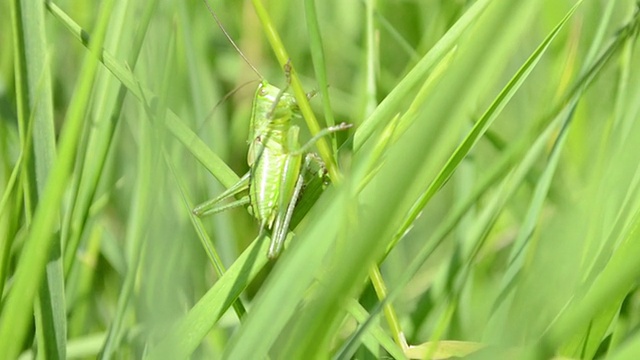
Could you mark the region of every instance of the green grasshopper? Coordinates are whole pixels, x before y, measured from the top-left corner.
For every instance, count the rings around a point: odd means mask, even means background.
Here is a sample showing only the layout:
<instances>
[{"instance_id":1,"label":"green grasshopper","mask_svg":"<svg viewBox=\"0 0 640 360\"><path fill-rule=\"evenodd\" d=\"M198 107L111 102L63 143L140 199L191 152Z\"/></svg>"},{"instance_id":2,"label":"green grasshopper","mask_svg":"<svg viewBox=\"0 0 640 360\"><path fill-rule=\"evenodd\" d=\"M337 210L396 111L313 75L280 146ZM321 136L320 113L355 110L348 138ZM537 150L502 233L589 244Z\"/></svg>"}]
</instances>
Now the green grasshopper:
<instances>
[{"instance_id":1,"label":"green grasshopper","mask_svg":"<svg viewBox=\"0 0 640 360\"><path fill-rule=\"evenodd\" d=\"M201 204L192 210L194 214L201 217L236 207L249 205L250 212L260 223L261 233L266 229L272 230L271 241L267 255L271 259L275 259L280 253L287 235L292 215L306 180L311 173L312 162L320 163L320 168L325 168L316 154L307 152L320 138L334 132L348 129L351 125L344 123L321 130L301 147L298 138L300 128L292 124L292 119L301 117L295 98L290 94L270 84L266 80L262 80L256 91L253 103L248 141L249 147L247 159L250 169L239 181L217 197ZM225 199L235 196L248 189L248 195L228 204L220 205ZM284 70L288 81L290 70L288 63ZM228 38L246 61L244 56L223 29ZM212 12L216 22L220 23Z\"/></svg>"}]
</instances>

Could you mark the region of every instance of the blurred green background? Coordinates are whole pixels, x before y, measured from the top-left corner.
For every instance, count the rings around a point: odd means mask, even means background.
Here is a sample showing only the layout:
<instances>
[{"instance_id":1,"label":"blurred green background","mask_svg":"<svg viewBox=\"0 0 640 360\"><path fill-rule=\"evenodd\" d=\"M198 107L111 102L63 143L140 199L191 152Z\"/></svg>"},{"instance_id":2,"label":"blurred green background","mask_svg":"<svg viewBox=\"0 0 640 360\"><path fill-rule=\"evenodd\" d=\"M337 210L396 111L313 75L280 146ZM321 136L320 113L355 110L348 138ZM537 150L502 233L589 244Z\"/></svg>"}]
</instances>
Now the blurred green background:
<instances>
[{"instance_id":1,"label":"blurred green background","mask_svg":"<svg viewBox=\"0 0 640 360\"><path fill-rule=\"evenodd\" d=\"M0 3L0 337L0 358L308 358L507 358L631 358L640 353L638 284L640 244L640 75L637 70L638 5L633 0L321 1L217 1L208 3L223 27L260 75L256 74L230 43L203 1L9 1ZM317 199L303 199L298 207L310 212L297 225L278 261L266 260L267 243L253 217L242 207L199 220L190 213L194 206L221 193L248 170L246 158L253 97L260 77L281 88L288 82L282 66L289 59L292 66L303 89L316 95L308 99L320 127L347 121L354 127L328 138L324 162L338 163L332 185ZM295 119L307 140L316 119ZM283 43L275 42L268 29L274 28Z\"/></svg>"}]
</instances>

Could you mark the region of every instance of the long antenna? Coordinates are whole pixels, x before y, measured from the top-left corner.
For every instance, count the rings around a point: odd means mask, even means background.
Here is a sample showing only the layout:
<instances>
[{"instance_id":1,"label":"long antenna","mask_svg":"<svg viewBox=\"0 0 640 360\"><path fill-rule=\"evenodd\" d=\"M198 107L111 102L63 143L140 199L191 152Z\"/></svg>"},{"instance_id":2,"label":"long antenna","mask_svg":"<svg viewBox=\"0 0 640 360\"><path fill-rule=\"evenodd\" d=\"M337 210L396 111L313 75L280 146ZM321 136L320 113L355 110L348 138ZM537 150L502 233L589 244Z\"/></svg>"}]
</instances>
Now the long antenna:
<instances>
[{"instance_id":1,"label":"long antenna","mask_svg":"<svg viewBox=\"0 0 640 360\"><path fill-rule=\"evenodd\" d=\"M198 134L203 128L207 121L213 117L213 115L219 106L226 101L244 87L257 81L258 80L250 80L238 86L229 92L220 99L211 110L207 115L202 123L199 127L198 130Z\"/></svg>"},{"instance_id":2,"label":"long antenna","mask_svg":"<svg viewBox=\"0 0 640 360\"><path fill-rule=\"evenodd\" d=\"M236 44L225 29L212 9L209 4L207 0L203 0L208 10L213 17L215 21L224 34L227 39L253 71L262 79L264 78L257 69L252 65L244 54Z\"/></svg>"}]
</instances>

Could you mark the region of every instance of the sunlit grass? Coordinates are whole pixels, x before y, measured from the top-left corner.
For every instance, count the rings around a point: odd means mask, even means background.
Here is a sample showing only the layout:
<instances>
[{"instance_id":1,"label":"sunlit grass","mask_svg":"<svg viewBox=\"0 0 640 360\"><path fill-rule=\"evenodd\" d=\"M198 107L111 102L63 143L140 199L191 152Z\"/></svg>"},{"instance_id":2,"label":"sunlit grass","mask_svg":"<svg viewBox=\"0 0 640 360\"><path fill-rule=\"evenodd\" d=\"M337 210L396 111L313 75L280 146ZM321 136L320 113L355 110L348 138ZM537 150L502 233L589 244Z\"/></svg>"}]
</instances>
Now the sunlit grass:
<instances>
[{"instance_id":1,"label":"sunlit grass","mask_svg":"<svg viewBox=\"0 0 640 360\"><path fill-rule=\"evenodd\" d=\"M301 104L304 139L331 123L349 122L355 127L318 144L334 183L316 200L311 194L302 199L284 252L276 262L266 259L267 240L250 214L241 208L200 219L191 214L193 207L232 186L247 170L247 138L253 93L260 79L227 40L202 1L31 2L14 0L0 7L9 17L0 24L0 77L0 340L0 358L30 357L57 358L385 358L441 358L470 355L485 358L628 358L640 352L637 285L640 248L640 81L637 36L640 22L635 1L531 1L315 2L266 1L209 3L227 32L262 76L273 85L285 87L284 64L292 64L291 91Z\"/></svg>"}]
</instances>

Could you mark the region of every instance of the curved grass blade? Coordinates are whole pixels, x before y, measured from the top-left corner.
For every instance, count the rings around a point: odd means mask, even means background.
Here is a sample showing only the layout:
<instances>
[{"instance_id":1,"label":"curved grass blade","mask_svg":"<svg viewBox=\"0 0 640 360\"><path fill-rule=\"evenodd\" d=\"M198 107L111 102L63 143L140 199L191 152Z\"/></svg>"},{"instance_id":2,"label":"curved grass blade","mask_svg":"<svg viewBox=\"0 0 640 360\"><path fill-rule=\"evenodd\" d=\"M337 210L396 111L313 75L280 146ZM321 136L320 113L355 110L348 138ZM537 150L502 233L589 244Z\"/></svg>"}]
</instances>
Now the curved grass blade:
<instances>
[{"instance_id":1,"label":"curved grass blade","mask_svg":"<svg viewBox=\"0 0 640 360\"><path fill-rule=\"evenodd\" d=\"M53 238L52 234L54 230L57 217L72 166L82 127L91 87L99 64L92 55L87 55L82 71L76 94L69 108L67 115L63 132L60 138L59 155L52 169L43 192L20 257L29 261L19 261L14 277L13 287L8 295L0 316L0 337L6 339L10 338L14 341L0 342L0 358L15 358L18 354L29 325L34 298L44 276L45 266ZM97 34L93 48L100 48L110 14L113 7L113 1L108 1L103 4L100 19L97 26Z\"/></svg>"},{"instance_id":2,"label":"curved grass blade","mask_svg":"<svg viewBox=\"0 0 640 360\"><path fill-rule=\"evenodd\" d=\"M447 162L426 190L414 204L408 214L405 220L396 233L392 242L391 247L403 236L413 223L433 196L444 184L448 180L462 160L485 132L501 112L533 70L553 40L571 17L583 1L578 1L543 41L516 73L477 122L474 125L472 129L450 157Z\"/></svg>"},{"instance_id":3,"label":"curved grass blade","mask_svg":"<svg viewBox=\"0 0 640 360\"><path fill-rule=\"evenodd\" d=\"M452 50L456 42L472 23L473 24L491 2L490 0L481 0L474 3L465 13L438 42L416 65L381 103L371 115L362 124L357 130L354 137L354 152L358 152L364 144L379 127L381 123L393 117L401 103L409 96L411 91L424 79L435 64L443 57Z\"/></svg>"},{"instance_id":4,"label":"curved grass blade","mask_svg":"<svg viewBox=\"0 0 640 360\"><path fill-rule=\"evenodd\" d=\"M405 234L422 210L425 205L450 176L468 152L493 121L519 88L538 62L550 44L580 4L579 1L556 26L516 73L483 115L476 123L473 128L454 152L427 189L414 204L406 219L395 233L390 248ZM435 242L429 241L407 268L402 278L394 289L393 288L386 300L382 302L381 306L398 295L399 291L414 275L438 245L439 241ZM345 353L338 357L343 358L353 351L359 331L350 342L353 346L345 348ZM444 233L436 232L436 239L443 239L448 231L444 229ZM372 321L377 316L377 311L372 313ZM382 307L375 308L379 311ZM369 325L365 324L363 328Z\"/></svg>"},{"instance_id":5,"label":"curved grass blade","mask_svg":"<svg viewBox=\"0 0 640 360\"><path fill-rule=\"evenodd\" d=\"M252 2L263 27L266 36L282 68L290 66L290 74L291 84L298 106L312 135L314 136L319 133L321 129L313 112L308 101L306 93L303 88L289 56L265 8L260 0L253 0ZM339 183L341 177L329 146L324 138L320 138L316 144L319 154L324 162L330 177L334 183Z\"/></svg>"},{"instance_id":6,"label":"curved grass blade","mask_svg":"<svg viewBox=\"0 0 640 360\"><path fill-rule=\"evenodd\" d=\"M160 155L154 140L156 140L154 129L155 123L164 124L166 111L159 111L159 115L154 119L154 114L150 113L146 102L140 105L147 111L147 116L153 121L147 122L139 122L141 136L139 141L138 162L134 196L131 200L131 221L127 222L127 227L125 243L129 246L130 251L127 255L127 269L123 283L119 293L116 310L113 319L108 328L107 337L100 353L99 359L111 359L115 354L121 343L125 324L130 302L135 293L134 286L144 259L144 250L146 243L149 239L148 231L151 217L141 215L152 213L155 186L148 186L153 183L153 178L157 176L158 170L156 164L160 162L156 160ZM168 90L171 83L172 65L174 60L175 32L172 32L165 58L164 69L161 88L157 108L161 110L166 109L166 103L168 95Z\"/></svg>"},{"instance_id":7,"label":"curved grass blade","mask_svg":"<svg viewBox=\"0 0 640 360\"><path fill-rule=\"evenodd\" d=\"M171 110L167 110L166 119L165 123L168 129L205 168L224 186L228 188L238 181L239 177L220 158L217 154L210 150L208 146ZM93 50L95 54L105 67L139 100L143 103L147 98L153 105L157 96L152 92L137 82L136 78L108 52L101 48ZM53 3L47 3L49 9L67 28L74 36L86 46L90 37L88 33L84 30Z\"/></svg>"},{"instance_id":8,"label":"curved grass blade","mask_svg":"<svg viewBox=\"0 0 640 360\"><path fill-rule=\"evenodd\" d=\"M218 320L237 299L242 292L263 268L269 260L263 255L267 252L270 240L265 236L259 236L257 241L253 241L228 269L224 274L188 312L185 316L176 323L161 342L150 347L148 354L148 359L186 358L198 347L204 338Z\"/></svg>"},{"instance_id":9,"label":"curved grass blade","mask_svg":"<svg viewBox=\"0 0 640 360\"><path fill-rule=\"evenodd\" d=\"M44 7L42 2L30 2L22 3L15 1L11 3L14 34L14 41L16 48L17 80L16 84L19 95L18 99L21 116L17 119L23 142L29 118L33 118L34 126L32 131L33 141L26 141L33 150L33 156L24 157L26 166L35 182L25 181L27 196L33 200L25 202L29 222L37 204L36 199L41 198L52 167L56 157L56 151L53 109L53 99L49 61L50 57L47 50L44 22ZM37 345L44 357L65 358L66 326L64 287L64 282L61 270L61 240L58 235L52 238L51 252L45 270L45 277L34 305L34 313ZM12 242L7 239L7 245ZM54 227L61 226L55 223Z\"/></svg>"},{"instance_id":10,"label":"curved grass blade","mask_svg":"<svg viewBox=\"0 0 640 360\"><path fill-rule=\"evenodd\" d=\"M89 209L94 201L100 180L105 172L105 165L107 161L108 155L114 144L114 138L117 126L120 121L125 99L128 92L126 87L121 83L110 111L110 117L103 119L100 126L96 126L95 132L91 138L87 152L93 156L84 158L84 162L78 170L80 180L75 190L76 194L72 212L67 220L67 224L63 228L63 240L65 245L64 264L64 274L67 278L73 269L75 256L81 241L81 236L89 217ZM157 5L157 0L148 2L139 21L128 61L132 69L135 69L152 15ZM122 33L113 31L108 34L112 42L119 38ZM102 100L108 97L105 93ZM104 80L103 84L108 83ZM100 111L109 111L105 109Z\"/></svg>"}]
</instances>

